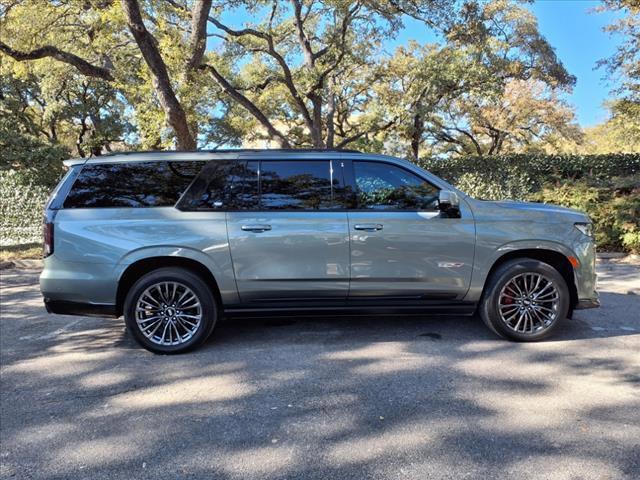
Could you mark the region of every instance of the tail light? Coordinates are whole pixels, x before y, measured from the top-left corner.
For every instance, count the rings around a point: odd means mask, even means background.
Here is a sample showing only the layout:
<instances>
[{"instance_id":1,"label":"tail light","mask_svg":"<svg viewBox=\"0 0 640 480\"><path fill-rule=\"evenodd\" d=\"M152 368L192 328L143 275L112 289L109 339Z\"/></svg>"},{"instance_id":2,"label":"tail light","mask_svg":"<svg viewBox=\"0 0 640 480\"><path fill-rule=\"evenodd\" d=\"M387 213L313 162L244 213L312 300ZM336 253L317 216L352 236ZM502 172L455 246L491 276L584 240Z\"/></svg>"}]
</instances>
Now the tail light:
<instances>
[{"instance_id":1,"label":"tail light","mask_svg":"<svg viewBox=\"0 0 640 480\"><path fill-rule=\"evenodd\" d=\"M43 236L44 240L43 245L43 257L47 257L53 253L54 249L54 225L53 220L50 216L45 214L43 226Z\"/></svg>"}]
</instances>

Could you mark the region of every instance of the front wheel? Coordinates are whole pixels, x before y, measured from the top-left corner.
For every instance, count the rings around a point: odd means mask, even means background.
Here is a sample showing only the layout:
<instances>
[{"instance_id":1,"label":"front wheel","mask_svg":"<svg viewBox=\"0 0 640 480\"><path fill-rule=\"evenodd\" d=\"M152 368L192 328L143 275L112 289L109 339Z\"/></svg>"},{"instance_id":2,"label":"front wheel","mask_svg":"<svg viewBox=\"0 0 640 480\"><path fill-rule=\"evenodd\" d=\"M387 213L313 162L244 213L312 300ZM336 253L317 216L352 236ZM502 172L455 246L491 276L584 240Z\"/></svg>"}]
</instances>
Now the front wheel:
<instances>
[{"instance_id":1,"label":"front wheel","mask_svg":"<svg viewBox=\"0 0 640 480\"><path fill-rule=\"evenodd\" d=\"M181 353L197 347L209 337L216 323L218 310L214 296L207 284L197 275L188 270L177 268L162 268L143 275L132 287L125 298L124 311L125 321L128 329L139 344L152 352L166 354Z\"/></svg>"},{"instance_id":2,"label":"front wheel","mask_svg":"<svg viewBox=\"0 0 640 480\"><path fill-rule=\"evenodd\" d=\"M560 273L550 265L537 260L524 258L508 261L499 267L488 280L479 310L484 323L497 334L516 341L537 341L550 335L566 317L570 307L570 295L566 282Z\"/></svg>"}]
</instances>

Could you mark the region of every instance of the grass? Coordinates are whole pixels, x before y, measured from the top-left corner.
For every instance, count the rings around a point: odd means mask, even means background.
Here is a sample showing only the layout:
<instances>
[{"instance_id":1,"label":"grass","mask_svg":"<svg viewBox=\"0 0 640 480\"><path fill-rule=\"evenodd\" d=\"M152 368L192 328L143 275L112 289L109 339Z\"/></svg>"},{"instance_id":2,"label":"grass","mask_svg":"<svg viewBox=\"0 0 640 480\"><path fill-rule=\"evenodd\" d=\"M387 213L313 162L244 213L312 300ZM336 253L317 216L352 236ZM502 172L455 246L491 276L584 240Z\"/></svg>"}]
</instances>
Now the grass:
<instances>
[{"instance_id":1,"label":"grass","mask_svg":"<svg viewBox=\"0 0 640 480\"><path fill-rule=\"evenodd\" d=\"M6 246L0 246L0 261L5 261L29 259L38 259L42 258L42 243L29 243L25 244Z\"/></svg>"}]
</instances>

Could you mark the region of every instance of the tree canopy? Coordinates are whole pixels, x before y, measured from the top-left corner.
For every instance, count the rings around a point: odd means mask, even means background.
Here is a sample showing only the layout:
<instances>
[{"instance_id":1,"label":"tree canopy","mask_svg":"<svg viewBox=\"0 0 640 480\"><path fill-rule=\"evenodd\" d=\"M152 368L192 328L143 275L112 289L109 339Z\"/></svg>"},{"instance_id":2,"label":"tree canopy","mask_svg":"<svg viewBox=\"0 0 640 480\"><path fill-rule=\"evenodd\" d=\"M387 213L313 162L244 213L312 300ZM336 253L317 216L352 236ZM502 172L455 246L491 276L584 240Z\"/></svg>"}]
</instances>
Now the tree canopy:
<instances>
[{"instance_id":1,"label":"tree canopy","mask_svg":"<svg viewBox=\"0 0 640 480\"><path fill-rule=\"evenodd\" d=\"M271 144L284 147L353 148L390 152L415 158L426 155L491 154L557 148L558 144L584 141L572 109L563 97L576 82L539 31L535 16L517 0L288 0L0 0L0 115L13 118L17 128L26 135L62 145L81 156L98 155L108 150L134 147L192 149L200 147ZM607 62L607 71L624 71L626 98L613 106L615 112L636 108L637 54L631 46ZM435 41L405 43L390 52L386 45L397 37L406 21L418 22ZM620 1L609 1L609 8L629 8L637 23L637 10ZM611 27L628 33L629 25Z\"/></svg>"},{"instance_id":2,"label":"tree canopy","mask_svg":"<svg viewBox=\"0 0 640 480\"><path fill-rule=\"evenodd\" d=\"M609 102L610 118L598 130L606 134L598 147L606 149L614 142L621 146L624 151L640 151L640 3L636 0L605 0L604 5L601 9L614 11L623 15L606 29L609 33L616 36L621 40L614 54L609 58L600 60L599 66L603 67L613 87L613 94L617 96Z\"/></svg>"}]
</instances>

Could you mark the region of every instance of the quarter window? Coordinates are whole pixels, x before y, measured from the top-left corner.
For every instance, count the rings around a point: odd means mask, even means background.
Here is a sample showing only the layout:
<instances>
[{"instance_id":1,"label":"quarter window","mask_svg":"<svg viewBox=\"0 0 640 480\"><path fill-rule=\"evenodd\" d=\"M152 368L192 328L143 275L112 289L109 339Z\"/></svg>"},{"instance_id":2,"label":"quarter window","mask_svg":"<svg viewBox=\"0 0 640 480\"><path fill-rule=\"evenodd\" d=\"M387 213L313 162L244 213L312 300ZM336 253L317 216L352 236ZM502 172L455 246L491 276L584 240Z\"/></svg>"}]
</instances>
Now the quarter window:
<instances>
[{"instance_id":1,"label":"quarter window","mask_svg":"<svg viewBox=\"0 0 640 480\"><path fill-rule=\"evenodd\" d=\"M416 175L402 168L390 164L379 162L357 162L353 162L357 190L358 208L362 209L385 210L414 210L429 211L436 210L439 190L437 188Z\"/></svg>"},{"instance_id":2,"label":"quarter window","mask_svg":"<svg viewBox=\"0 0 640 480\"><path fill-rule=\"evenodd\" d=\"M89 164L83 166L68 195L64 202L63 208L137 207L150 207L173 206L201 169L203 163L195 161L153 161L149 162L114 163L106 164Z\"/></svg>"}]
</instances>

